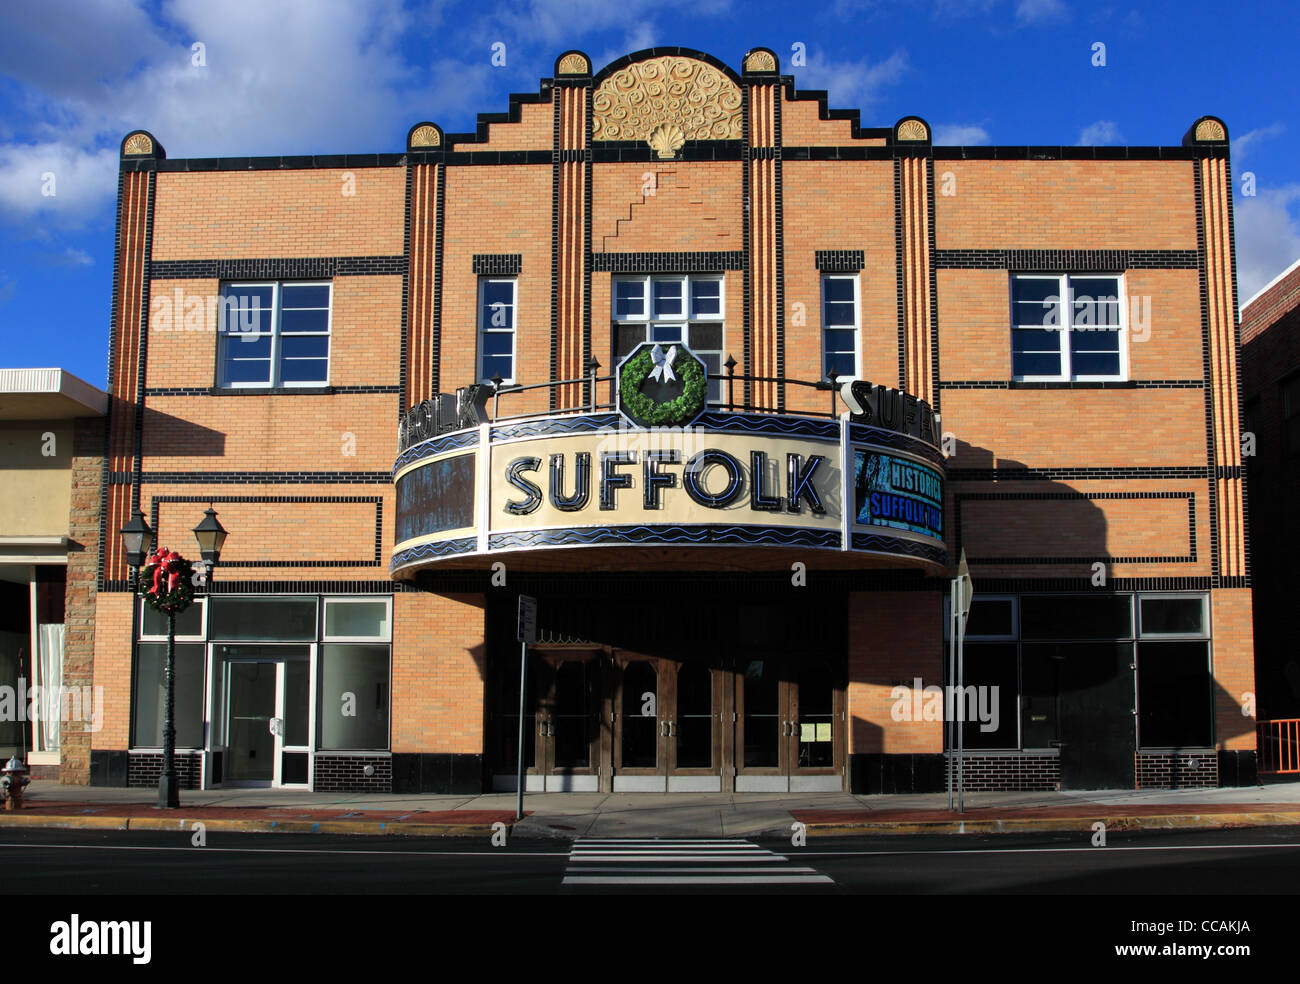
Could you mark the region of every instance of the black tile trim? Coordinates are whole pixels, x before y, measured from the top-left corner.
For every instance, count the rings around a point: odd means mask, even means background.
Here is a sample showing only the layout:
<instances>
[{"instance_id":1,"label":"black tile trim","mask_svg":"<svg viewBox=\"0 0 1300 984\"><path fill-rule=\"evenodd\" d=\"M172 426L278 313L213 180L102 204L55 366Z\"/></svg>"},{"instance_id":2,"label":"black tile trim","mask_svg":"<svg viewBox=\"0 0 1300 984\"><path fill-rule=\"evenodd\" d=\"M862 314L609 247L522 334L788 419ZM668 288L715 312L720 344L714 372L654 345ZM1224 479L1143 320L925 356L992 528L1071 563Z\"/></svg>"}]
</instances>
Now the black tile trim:
<instances>
[{"instance_id":1,"label":"black tile trim","mask_svg":"<svg viewBox=\"0 0 1300 984\"><path fill-rule=\"evenodd\" d=\"M600 141L591 144L585 159L590 163L665 163L658 153L642 142ZM742 160L743 154L742 141L687 140L673 158L674 162L725 162Z\"/></svg>"},{"instance_id":2,"label":"black tile trim","mask_svg":"<svg viewBox=\"0 0 1300 984\"><path fill-rule=\"evenodd\" d=\"M932 410L937 414L941 412L940 367L939 322L936 255L937 256L935 187L933 157L928 157L926 163L927 220L928 280L931 309L930 335L931 389Z\"/></svg>"},{"instance_id":3,"label":"black tile trim","mask_svg":"<svg viewBox=\"0 0 1300 984\"><path fill-rule=\"evenodd\" d=\"M233 259L229 258L152 261L148 275L155 279L208 279L231 280L327 278L337 276L364 275L402 275L408 272L407 255L375 255L369 256L295 257Z\"/></svg>"},{"instance_id":4,"label":"black tile trim","mask_svg":"<svg viewBox=\"0 0 1300 984\"><path fill-rule=\"evenodd\" d=\"M193 484L197 483L228 484L348 484L392 485L392 477L389 471L372 472L366 471L290 471L286 472L206 471L187 472L143 472L138 479L143 483L160 484ZM131 472L109 472L106 477L109 485L131 484L133 476Z\"/></svg>"},{"instance_id":5,"label":"black tile trim","mask_svg":"<svg viewBox=\"0 0 1300 984\"><path fill-rule=\"evenodd\" d=\"M1084 501L1107 500L1183 499L1187 502L1189 554L1185 555L1141 556L1115 556L1104 554L1089 556L971 557L970 562L992 566L1003 565L1042 565L1105 562L1109 564L1125 563L1164 564L1195 563L1197 559L1197 549L1195 507L1195 493L1174 491L1114 492L1067 492L1019 493L1002 492L990 493L953 493L953 528L958 552L962 548L962 504L966 501Z\"/></svg>"},{"instance_id":6,"label":"black tile trim","mask_svg":"<svg viewBox=\"0 0 1300 984\"><path fill-rule=\"evenodd\" d=\"M522 260L522 254L473 254L472 259L472 273L479 275L516 275L521 272Z\"/></svg>"},{"instance_id":7,"label":"black tile trim","mask_svg":"<svg viewBox=\"0 0 1300 984\"><path fill-rule=\"evenodd\" d=\"M1123 480L1146 479L1200 479L1206 475L1206 467L1198 465L1190 466L1060 467L1016 468L948 468L948 478L953 481Z\"/></svg>"},{"instance_id":8,"label":"black tile trim","mask_svg":"<svg viewBox=\"0 0 1300 984\"><path fill-rule=\"evenodd\" d=\"M337 386L308 387L240 388L205 387L150 387L145 390L147 396L254 396L364 394L398 394L402 392L402 385L339 385Z\"/></svg>"},{"instance_id":9,"label":"black tile trim","mask_svg":"<svg viewBox=\"0 0 1300 984\"><path fill-rule=\"evenodd\" d=\"M1208 156L1226 156L1226 145L1215 148L1206 147L1160 146L939 146L931 148L934 159L955 160L1134 160L1189 161Z\"/></svg>"},{"instance_id":10,"label":"black tile trim","mask_svg":"<svg viewBox=\"0 0 1300 984\"><path fill-rule=\"evenodd\" d=\"M404 582L387 580L227 580L221 578L219 566L217 579L204 588L203 594L245 594L249 593L284 594L323 593L386 595L416 591L415 587ZM134 590L129 581L121 580L107 581L104 591L112 593L128 592Z\"/></svg>"},{"instance_id":11,"label":"black tile trim","mask_svg":"<svg viewBox=\"0 0 1300 984\"><path fill-rule=\"evenodd\" d=\"M864 250L837 249L839 250L814 250L815 269L824 272L830 272L853 273L861 271L865 264Z\"/></svg>"},{"instance_id":12,"label":"black tile trim","mask_svg":"<svg viewBox=\"0 0 1300 984\"><path fill-rule=\"evenodd\" d=\"M558 306L560 282L559 242L561 185L562 179L561 146L561 123L562 101L556 93L551 96L553 115L552 150L550 156L552 172L551 225L551 252L552 270L550 288L550 351L549 356L550 380L558 379L559 320L558 315ZM550 387L548 392L549 406L551 410L557 409L559 392L558 387Z\"/></svg>"},{"instance_id":13,"label":"black tile trim","mask_svg":"<svg viewBox=\"0 0 1300 984\"><path fill-rule=\"evenodd\" d=\"M436 186L434 257L431 338L431 364L429 368L431 383L430 393L440 393L441 379L442 306L443 298L444 244L445 214L445 191L447 172L445 164L439 164L435 173Z\"/></svg>"},{"instance_id":14,"label":"black tile trim","mask_svg":"<svg viewBox=\"0 0 1300 984\"><path fill-rule=\"evenodd\" d=\"M742 373L748 377L753 374L752 275L752 236L751 225L752 213L750 163L752 151L750 117L750 87L741 85L741 125L742 239ZM753 404L753 381L747 377L742 383L743 402L747 407Z\"/></svg>"},{"instance_id":15,"label":"black tile trim","mask_svg":"<svg viewBox=\"0 0 1300 984\"><path fill-rule=\"evenodd\" d=\"M339 504L352 503L372 503L375 508L374 558L366 560L264 560L237 562L223 561L220 565L223 569L236 568L364 567L371 566L385 566L382 559L383 545L383 498L379 496L327 496L187 495L151 496L151 525L156 532L159 528L159 512L161 503L244 503L257 504L290 503Z\"/></svg>"},{"instance_id":16,"label":"black tile trim","mask_svg":"<svg viewBox=\"0 0 1300 984\"><path fill-rule=\"evenodd\" d=\"M705 273L741 270L745 269L745 251L689 251L685 252L652 252L592 253L592 269L597 272L626 273Z\"/></svg>"},{"instance_id":17,"label":"black tile trim","mask_svg":"<svg viewBox=\"0 0 1300 984\"><path fill-rule=\"evenodd\" d=\"M397 167L405 164L405 155L398 153L358 154L213 158L168 159L157 161L139 161L122 160L122 170L152 170L168 172L246 171L267 170L346 169L377 167Z\"/></svg>"},{"instance_id":18,"label":"black tile trim","mask_svg":"<svg viewBox=\"0 0 1300 984\"><path fill-rule=\"evenodd\" d=\"M407 258L407 265L403 273L402 286L400 337L399 342L399 401L398 410L399 418L405 407L410 369L409 360L408 334L410 329L409 320L409 293L410 289L412 192L414 169L408 165L405 169L403 231L403 253Z\"/></svg>"},{"instance_id":19,"label":"black tile trim","mask_svg":"<svg viewBox=\"0 0 1300 984\"><path fill-rule=\"evenodd\" d=\"M1197 252L1200 295L1205 426L1211 550L1210 554L1212 577L1217 587L1220 581L1217 483L1214 473L1216 465L1215 439L1213 415L1213 400L1208 299L1207 246L1203 192L1199 168L1193 168L1193 182L1198 246Z\"/></svg>"},{"instance_id":20,"label":"black tile trim","mask_svg":"<svg viewBox=\"0 0 1300 984\"><path fill-rule=\"evenodd\" d=\"M901 161L895 157L893 164L895 260L896 264L896 300L898 388L906 392L906 345L903 237L903 217Z\"/></svg>"},{"instance_id":21,"label":"black tile trim","mask_svg":"<svg viewBox=\"0 0 1300 984\"><path fill-rule=\"evenodd\" d=\"M126 174L119 170L115 215L115 232L114 236L109 345L107 363L107 391L110 398L108 415L111 421L116 347L122 326L118 323L118 311L121 294L120 267L122 200ZM104 430L102 453L98 552L96 570L96 590L104 590L108 506L112 427L105 425Z\"/></svg>"},{"instance_id":22,"label":"black tile trim","mask_svg":"<svg viewBox=\"0 0 1300 984\"><path fill-rule=\"evenodd\" d=\"M786 404L786 364L785 351L786 345L785 322L785 262L784 215L782 101L779 97L779 86L774 88L773 112L774 120L774 146L772 150L774 174L774 209L776 277L776 336L777 377L782 380L777 387L777 411L783 414Z\"/></svg>"},{"instance_id":23,"label":"black tile trim","mask_svg":"<svg viewBox=\"0 0 1300 984\"><path fill-rule=\"evenodd\" d=\"M1079 250L1075 249L935 249L935 269L983 269L1016 271L1073 272L1122 272L1133 269L1198 269L1198 250L1186 249Z\"/></svg>"},{"instance_id":24,"label":"black tile trim","mask_svg":"<svg viewBox=\"0 0 1300 984\"><path fill-rule=\"evenodd\" d=\"M1237 415L1238 422L1244 420L1245 393L1242 384L1241 348L1241 320L1239 316L1235 224L1233 205L1231 160L1228 156L1225 160L1225 185L1228 190L1227 203L1228 229L1233 232L1229 237L1231 289L1231 310L1234 314L1235 385L1238 396ZM1245 465L1235 469L1241 481L1241 532L1243 544L1243 567L1245 578L1249 579L1251 571L1251 543L1249 519L1249 499Z\"/></svg>"},{"instance_id":25,"label":"black tile trim","mask_svg":"<svg viewBox=\"0 0 1300 984\"><path fill-rule=\"evenodd\" d=\"M1204 380L1145 380L1032 382L1012 380L945 380L938 383L939 389L1065 390L1126 389L1202 389L1205 385Z\"/></svg>"},{"instance_id":26,"label":"black tile trim","mask_svg":"<svg viewBox=\"0 0 1300 984\"><path fill-rule=\"evenodd\" d=\"M535 105L552 101L552 80L543 78L538 93L511 93L508 97L508 112L478 113L475 133L449 133L444 136L445 153L447 158L459 156L450 149L456 145L465 144L486 143L489 138L489 125L500 123L521 123L521 107L525 104ZM542 151L546 157L545 163L549 163L551 158L550 152Z\"/></svg>"},{"instance_id":27,"label":"black tile trim","mask_svg":"<svg viewBox=\"0 0 1300 984\"><path fill-rule=\"evenodd\" d=\"M784 99L792 102L813 101L818 102L818 118L822 121L850 121L850 139L889 139L892 133L892 128L864 128L860 126L860 111L855 109L829 109L828 104L828 94L826 90L796 90L794 77L789 75L781 75L778 82L778 91L783 90ZM852 151L868 149L890 151L887 147L850 147L840 148L812 148L819 149L848 150Z\"/></svg>"},{"instance_id":28,"label":"black tile trim","mask_svg":"<svg viewBox=\"0 0 1300 984\"><path fill-rule=\"evenodd\" d=\"M591 150L593 142L593 108L594 88L588 85L585 94L585 124L584 143L587 151L584 157L584 248L582 333L583 375L587 375L585 367L592 356L592 274L594 269L592 232L593 222L593 171ZM589 403L595 399L591 383L583 382L583 403Z\"/></svg>"}]
</instances>

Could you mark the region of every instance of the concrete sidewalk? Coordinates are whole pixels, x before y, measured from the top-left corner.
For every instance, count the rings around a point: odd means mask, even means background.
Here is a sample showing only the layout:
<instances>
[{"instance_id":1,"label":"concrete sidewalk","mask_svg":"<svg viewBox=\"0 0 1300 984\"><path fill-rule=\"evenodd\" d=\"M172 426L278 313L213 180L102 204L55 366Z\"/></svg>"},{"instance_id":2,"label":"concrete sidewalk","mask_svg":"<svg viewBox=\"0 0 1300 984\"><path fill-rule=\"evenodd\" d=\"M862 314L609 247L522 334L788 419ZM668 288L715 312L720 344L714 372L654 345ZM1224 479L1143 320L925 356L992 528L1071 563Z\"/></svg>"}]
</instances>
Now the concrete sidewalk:
<instances>
[{"instance_id":1,"label":"concrete sidewalk","mask_svg":"<svg viewBox=\"0 0 1300 984\"><path fill-rule=\"evenodd\" d=\"M557 837L722 837L767 834L789 836L796 821L811 835L850 834L1087 831L1099 820L1109 829L1198 828L1300 824L1300 781L1245 788L1131 791L967 793L963 814L949 813L945 794L859 796L846 793L777 794L531 793L525 797L525 820L514 823L515 794L449 795L346 794L274 789L182 791L179 811L156 810L156 790L70 786L35 780L27 791L22 812L0 812L0 826L32 825L103 829L189 829L196 820L211 830L427 835L491 836L495 824L503 823L518 835Z\"/></svg>"}]
</instances>

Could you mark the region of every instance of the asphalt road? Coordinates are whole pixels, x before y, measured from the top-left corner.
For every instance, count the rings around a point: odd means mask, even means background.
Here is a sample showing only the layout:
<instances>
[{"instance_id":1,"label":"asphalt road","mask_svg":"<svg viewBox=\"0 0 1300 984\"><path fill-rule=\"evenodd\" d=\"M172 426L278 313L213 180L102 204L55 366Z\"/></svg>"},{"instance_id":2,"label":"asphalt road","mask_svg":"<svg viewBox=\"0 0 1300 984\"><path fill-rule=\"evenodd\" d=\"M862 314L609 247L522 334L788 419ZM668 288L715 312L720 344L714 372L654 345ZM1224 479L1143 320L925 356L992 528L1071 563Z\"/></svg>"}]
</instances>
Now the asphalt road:
<instances>
[{"instance_id":1,"label":"asphalt road","mask_svg":"<svg viewBox=\"0 0 1300 984\"><path fill-rule=\"evenodd\" d=\"M801 848L779 839L643 841L516 839L497 847L484 838L367 838L319 835L208 833L205 846L193 846L190 833L17 829L0 830L0 865L8 895L217 895L234 893L332 895L409 893L462 895L609 893L848 893L887 896L947 894L1155 895L1246 894L1294 894L1300 891L1300 829L1258 828L1243 831L1110 833L1105 847L1093 847L1087 835L812 838Z\"/></svg>"}]
</instances>

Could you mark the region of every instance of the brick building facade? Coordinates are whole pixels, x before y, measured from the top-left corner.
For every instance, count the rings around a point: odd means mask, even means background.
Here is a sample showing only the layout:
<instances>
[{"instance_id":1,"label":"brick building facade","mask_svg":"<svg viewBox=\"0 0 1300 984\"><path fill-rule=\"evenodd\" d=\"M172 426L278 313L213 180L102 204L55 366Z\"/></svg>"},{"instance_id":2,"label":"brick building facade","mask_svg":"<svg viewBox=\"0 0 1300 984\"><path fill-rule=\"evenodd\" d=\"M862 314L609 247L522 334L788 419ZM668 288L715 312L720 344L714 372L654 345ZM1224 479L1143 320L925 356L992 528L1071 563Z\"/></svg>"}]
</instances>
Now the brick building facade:
<instances>
[{"instance_id":1,"label":"brick building facade","mask_svg":"<svg viewBox=\"0 0 1300 984\"><path fill-rule=\"evenodd\" d=\"M213 585L185 620L178 645L178 748L190 783L258 783L427 792L512 788L518 725L517 596L540 601L524 731L531 789L928 791L944 784L945 737L930 698L945 682L945 600L954 559L967 554L977 591L965 648L967 778L978 789L1235 783L1254 776L1254 727L1241 708L1255 685L1239 436L1235 285L1227 131L1204 116L1176 147L940 147L919 116L877 129L803 91L765 48L746 53L739 72L703 52L664 47L627 56L596 72L582 52L562 54L552 77L464 135L417 123L403 153L213 160L173 160L142 130L123 141L94 677L106 689L107 724L92 737L91 782L149 784L158 771L160 625L136 604L117 531L138 505L163 543L179 544L210 502L230 533Z\"/></svg>"}]
</instances>

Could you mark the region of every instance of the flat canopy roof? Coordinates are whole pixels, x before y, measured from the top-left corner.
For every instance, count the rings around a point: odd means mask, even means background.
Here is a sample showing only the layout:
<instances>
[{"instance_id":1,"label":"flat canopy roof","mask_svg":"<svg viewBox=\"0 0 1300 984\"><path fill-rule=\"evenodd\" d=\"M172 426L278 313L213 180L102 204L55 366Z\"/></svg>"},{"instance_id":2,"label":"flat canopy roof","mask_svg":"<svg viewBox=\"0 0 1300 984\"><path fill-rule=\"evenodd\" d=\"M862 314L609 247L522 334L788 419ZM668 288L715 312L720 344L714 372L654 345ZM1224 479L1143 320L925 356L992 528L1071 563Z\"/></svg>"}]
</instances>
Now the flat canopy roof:
<instances>
[{"instance_id":1,"label":"flat canopy roof","mask_svg":"<svg viewBox=\"0 0 1300 984\"><path fill-rule=\"evenodd\" d=\"M64 370L56 368L33 368L29 369L0 369L0 420L60 419L105 415L107 406L107 396L105 392Z\"/></svg>"}]
</instances>

